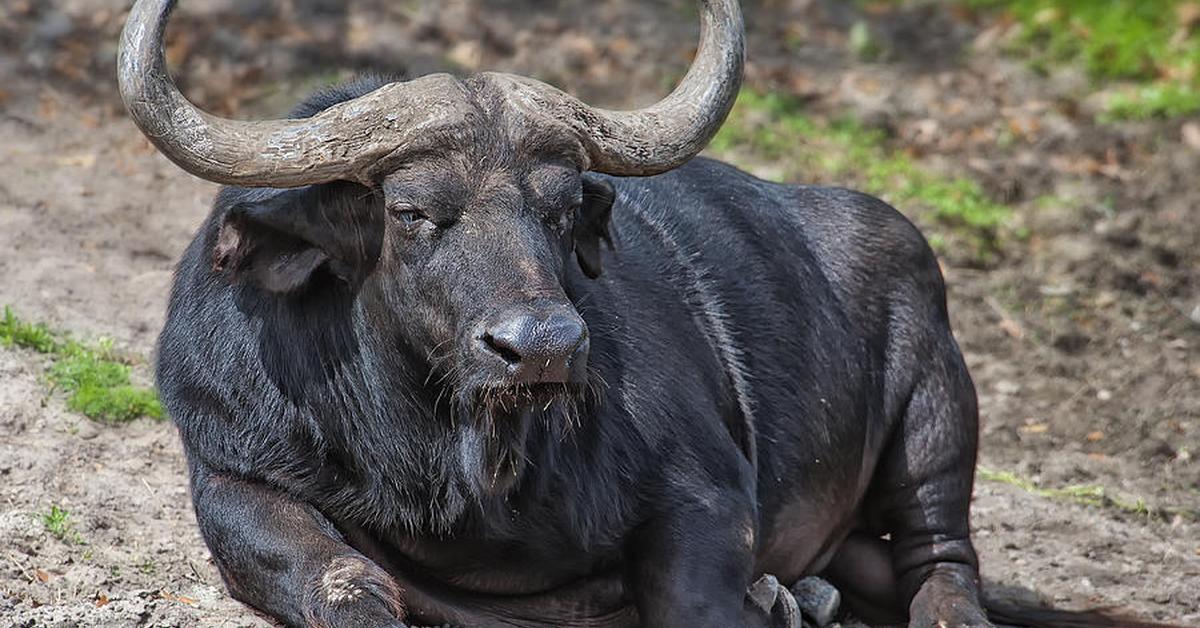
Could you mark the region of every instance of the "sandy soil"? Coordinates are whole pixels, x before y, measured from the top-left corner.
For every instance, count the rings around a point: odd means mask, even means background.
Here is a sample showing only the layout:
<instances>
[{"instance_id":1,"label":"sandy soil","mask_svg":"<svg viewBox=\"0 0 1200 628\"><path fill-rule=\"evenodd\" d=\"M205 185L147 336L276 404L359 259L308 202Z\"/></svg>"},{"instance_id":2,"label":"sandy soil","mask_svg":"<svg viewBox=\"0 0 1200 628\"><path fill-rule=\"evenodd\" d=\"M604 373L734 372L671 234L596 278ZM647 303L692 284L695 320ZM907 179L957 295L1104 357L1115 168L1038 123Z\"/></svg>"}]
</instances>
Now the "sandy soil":
<instances>
[{"instance_id":1,"label":"sandy soil","mask_svg":"<svg viewBox=\"0 0 1200 628\"><path fill-rule=\"evenodd\" d=\"M983 270L946 259L954 323L979 387L984 420L981 465L1014 473L1048 487L1094 484L1125 500L1142 499L1155 514L1141 515L1038 496L1004 483L979 483L973 520L990 592L1044 599L1066 607L1115 606L1151 618L1200 626L1200 281L1199 148L1184 141L1184 121L1098 127L1090 121L1086 81L1066 70L1048 77L1035 75L996 52L994 25L934 8L867 17L890 53L882 62L863 65L846 52L845 33L857 15L846 3L796 0L766 3L779 12L770 20L751 20L751 81L758 86L801 94L818 114L849 110L891 132L893 141L931 167L978 178L999 198L1014 204L1031 238L1008 245L1003 260ZM121 114L112 82L112 54L124 0L73 0L33 3L16 0L0 8L0 303L86 339L105 336L148 361L161 322L172 266L204 214L216 186L192 179L158 156ZM42 381L43 357L0 348L0 626L262 626L267 624L226 596L193 524L180 451L170 425L148 421L105 427L68 412ZM185 2L171 50L189 94L210 110L249 116L280 112L306 88L366 66L393 72L486 67L534 73L605 104L632 104L652 100L686 65L695 34L690 3L558 1L534 16L516 3L454 1L419 9L412 3L352 2L331 23L304 2ZM48 534L37 516L53 504L71 511L75 533L62 540ZM1013 130L1016 139L1002 144L982 130ZM1073 201L1049 206L1031 201L1049 193Z\"/></svg>"}]
</instances>

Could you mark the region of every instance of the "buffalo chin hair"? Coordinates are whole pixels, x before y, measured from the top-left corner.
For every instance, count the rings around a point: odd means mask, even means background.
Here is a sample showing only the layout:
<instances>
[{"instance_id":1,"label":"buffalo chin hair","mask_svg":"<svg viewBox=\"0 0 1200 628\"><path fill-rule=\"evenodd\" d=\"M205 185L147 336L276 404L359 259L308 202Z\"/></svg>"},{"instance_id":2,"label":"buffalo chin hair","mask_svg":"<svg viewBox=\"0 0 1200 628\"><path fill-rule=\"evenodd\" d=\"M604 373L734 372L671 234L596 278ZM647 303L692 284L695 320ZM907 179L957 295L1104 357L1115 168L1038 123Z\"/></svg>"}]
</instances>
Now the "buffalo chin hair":
<instances>
[{"instance_id":1,"label":"buffalo chin hair","mask_svg":"<svg viewBox=\"0 0 1200 628\"><path fill-rule=\"evenodd\" d=\"M527 450L531 439L543 439L552 443L563 443L570 439L581 424L580 418L597 388L586 384L546 384L498 386L486 384L460 389L450 408L451 417L463 436L459 442L458 463L476 498L508 492L517 484L528 461Z\"/></svg>"}]
</instances>

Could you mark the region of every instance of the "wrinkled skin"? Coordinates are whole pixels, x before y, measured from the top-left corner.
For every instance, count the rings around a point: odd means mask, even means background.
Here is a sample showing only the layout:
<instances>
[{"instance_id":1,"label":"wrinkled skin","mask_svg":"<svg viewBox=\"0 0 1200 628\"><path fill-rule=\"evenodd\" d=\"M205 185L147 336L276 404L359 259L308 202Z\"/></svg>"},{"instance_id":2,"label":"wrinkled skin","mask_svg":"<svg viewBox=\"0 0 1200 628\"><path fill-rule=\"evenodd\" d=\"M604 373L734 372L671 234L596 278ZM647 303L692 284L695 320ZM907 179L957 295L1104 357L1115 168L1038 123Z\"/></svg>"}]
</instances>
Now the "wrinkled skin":
<instances>
[{"instance_id":1,"label":"wrinkled skin","mask_svg":"<svg viewBox=\"0 0 1200 628\"><path fill-rule=\"evenodd\" d=\"M869 619L921 626L985 624L967 518L976 446L974 389L949 329L939 269L921 235L895 211L874 199L848 191L773 185L704 158L658 178L616 179L579 172L579 147L518 124L480 88L475 131L382 177L374 190L343 182L287 191L226 189L181 263L159 352L158 382L187 452L199 526L232 595L293 626L365 626L718 627L767 625L744 601L748 584L765 572L786 583L819 572L840 585L853 610ZM522 351L564 354L560 367L518 370L490 334L515 318L541 325ZM371 80L317 97L296 111L300 117L379 85ZM577 320L583 335L561 339Z\"/></svg>"}]
</instances>

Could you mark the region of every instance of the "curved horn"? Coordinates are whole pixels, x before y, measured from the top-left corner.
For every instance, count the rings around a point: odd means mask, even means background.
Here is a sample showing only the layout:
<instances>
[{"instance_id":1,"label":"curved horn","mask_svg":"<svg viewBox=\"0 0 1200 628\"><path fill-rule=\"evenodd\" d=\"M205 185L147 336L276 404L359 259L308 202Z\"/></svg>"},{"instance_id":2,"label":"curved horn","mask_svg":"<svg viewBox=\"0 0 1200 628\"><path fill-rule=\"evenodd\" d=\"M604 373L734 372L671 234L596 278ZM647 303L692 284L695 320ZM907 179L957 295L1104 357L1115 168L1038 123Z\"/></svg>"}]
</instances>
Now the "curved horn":
<instances>
[{"instance_id":1,"label":"curved horn","mask_svg":"<svg viewBox=\"0 0 1200 628\"><path fill-rule=\"evenodd\" d=\"M417 144L439 134L430 132L462 121L468 112L462 85L450 75L431 75L406 83L393 83L352 101L342 103L308 119L250 122L222 119L199 110L182 95L168 74L163 47L165 30L176 0L138 0L131 10L122 35L118 64L118 77L123 101L135 123L160 151L185 170L201 178L224 184L257 187L296 187L342 179L368 183L376 168L414 150L430 147Z\"/></svg>"},{"instance_id":2,"label":"curved horn","mask_svg":"<svg viewBox=\"0 0 1200 628\"><path fill-rule=\"evenodd\" d=\"M697 57L682 82L667 98L648 108L631 111L615 111L591 107L555 88L535 80L512 75L495 73L487 75L505 92L512 103L533 117L548 116L570 127L587 150L593 171L619 176L649 176L674 169L698 154L717 132L735 103L742 82L745 59L745 41L743 17L737 0L701 0L702 30Z\"/></svg>"}]
</instances>

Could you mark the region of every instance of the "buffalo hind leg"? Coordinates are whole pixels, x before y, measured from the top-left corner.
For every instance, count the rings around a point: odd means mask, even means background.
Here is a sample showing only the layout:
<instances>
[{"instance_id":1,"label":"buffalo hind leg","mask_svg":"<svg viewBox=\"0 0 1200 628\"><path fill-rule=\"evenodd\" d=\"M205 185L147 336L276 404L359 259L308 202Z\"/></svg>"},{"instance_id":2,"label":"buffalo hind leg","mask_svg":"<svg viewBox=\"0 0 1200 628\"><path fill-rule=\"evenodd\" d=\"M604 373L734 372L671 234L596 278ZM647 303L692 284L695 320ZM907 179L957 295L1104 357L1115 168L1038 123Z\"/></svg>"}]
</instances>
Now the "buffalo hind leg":
<instances>
[{"instance_id":1,"label":"buffalo hind leg","mask_svg":"<svg viewBox=\"0 0 1200 628\"><path fill-rule=\"evenodd\" d=\"M852 609L856 617L873 625L896 625L906 622L906 614L899 600L898 585L892 566L891 546L888 541L857 530L845 540L821 575L838 589L845 608Z\"/></svg>"},{"instance_id":2,"label":"buffalo hind leg","mask_svg":"<svg viewBox=\"0 0 1200 628\"><path fill-rule=\"evenodd\" d=\"M867 499L867 520L879 534L890 534L891 569L896 579L895 595L901 609L908 612L910 628L950 626L990 626L980 602L978 562L969 534L969 513L978 438L978 418L974 388L956 346L947 334L943 346L932 349L931 354L939 357L927 363L923 378L915 387L905 412L879 465Z\"/></svg>"},{"instance_id":3,"label":"buffalo hind leg","mask_svg":"<svg viewBox=\"0 0 1200 628\"><path fill-rule=\"evenodd\" d=\"M330 628L344 626L361 626L401 628L404 611L398 586L381 568L345 543L333 525L314 508L267 486L211 472L195 464L192 470L192 494L200 529L231 596L292 626Z\"/></svg>"}]
</instances>

